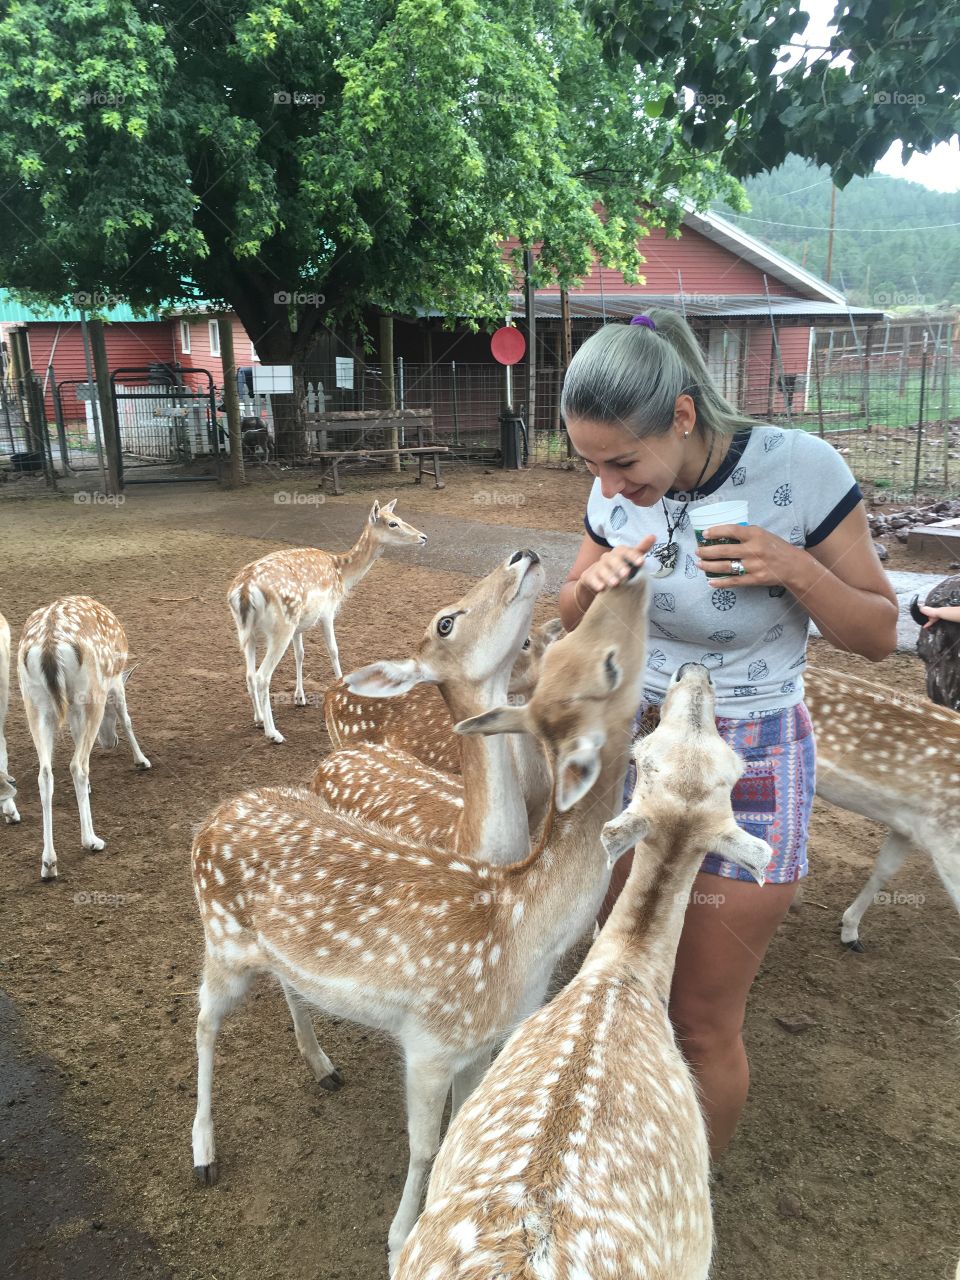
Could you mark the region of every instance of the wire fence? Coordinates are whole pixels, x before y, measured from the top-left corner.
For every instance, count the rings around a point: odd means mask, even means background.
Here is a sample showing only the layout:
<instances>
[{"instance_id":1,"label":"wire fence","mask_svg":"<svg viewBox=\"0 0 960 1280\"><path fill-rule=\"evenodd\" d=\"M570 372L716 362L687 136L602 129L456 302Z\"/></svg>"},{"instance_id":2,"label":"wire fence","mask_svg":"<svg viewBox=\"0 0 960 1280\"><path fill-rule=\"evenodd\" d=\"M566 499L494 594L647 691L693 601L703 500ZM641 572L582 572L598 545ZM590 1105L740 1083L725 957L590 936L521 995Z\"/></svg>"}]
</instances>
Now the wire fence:
<instances>
[{"instance_id":1,"label":"wire fence","mask_svg":"<svg viewBox=\"0 0 960 1280\"><path fill-rule=\"evenodd\" d=\"M764 411L754 416L823 435L844 455L864 489L898 499L960 496L960 341L953 343L953 327L923 323L875 330L817 331L806 374L778 378L767 370ZM456 362L414 363L398 358L391 373L381 363L339 358L308 366L297 407L291 397L245 396L240 402L247 432L260 425L269 448L246 451L248 464L317 465L318 447L344 451L393 441L376 437L376 423L363 423L363 437L332 422L340 415L360 412L389 414L392 409L430 411L425 440L448 448L444 469L501 461L501 416L508 399L525 423L525 459L532 464L560 464L573 455L560 415L562 369L548 364L537 369L533 414L528 366L522 362L509 372L495 364ZM57 385L55 422L48 422L38 378L29 386L0 379L0 450L21 461L17 469L42 471L41 454L54 472L98 467L98 454L89 405L80 395L83 384L68 381ZM124 458L128 464L147 461L184 463L221 450L226 436L218 389L195 433L197 439L185 453L180 401L190 389L149 387L139 388L143 399L118 402ZM400 449L418 444L414 428L401 424L396 442ZM342 466L343 471L387 465L387 459L358 458ZM758 389L741 379L738 400L747 405ZM297 433L296 448L282 437L290 428ZM38 413L44 418L40 432L34 426Z\"/></svg>"}]
</instances>

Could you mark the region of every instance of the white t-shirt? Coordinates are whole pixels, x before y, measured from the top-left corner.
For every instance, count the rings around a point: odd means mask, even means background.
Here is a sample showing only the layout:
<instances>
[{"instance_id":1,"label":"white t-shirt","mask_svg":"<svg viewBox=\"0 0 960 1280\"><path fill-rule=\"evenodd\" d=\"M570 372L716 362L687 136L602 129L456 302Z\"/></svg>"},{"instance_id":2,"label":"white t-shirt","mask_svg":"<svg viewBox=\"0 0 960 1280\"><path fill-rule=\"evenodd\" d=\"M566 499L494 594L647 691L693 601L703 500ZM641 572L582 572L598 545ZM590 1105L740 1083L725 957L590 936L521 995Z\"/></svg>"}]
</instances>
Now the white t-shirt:
<instances>
[{"instance_id":1,"label":"white t-shirt","mask_svg":"<svg viewBox=\"0 0 960 1280\"><path fill-rule=\"evenodd\" d=\"M802 701L809 615L784 586L714 587L695 563L697 546L689 514L683 513L674 536L680 553L673 573L653 583L645 694L652 702L662 702L672 673L685 662L699 662L710 668L717 692L717 714L734 719L751 719L773 714ZM827 441L801 430L760 425L736 434L720 469L696 492L689 508L732 498L748 501L749 524L759 526L795 545L810 548L823 541L863 498L848 464ZM652 532L663 545L668 535L662 503L643 508L621 497L604 498L595 480L588 502L584 527L600 546L633 545ZM684 506L670 492L664 497L671 524Z\"/></svg>"}]
</instances>

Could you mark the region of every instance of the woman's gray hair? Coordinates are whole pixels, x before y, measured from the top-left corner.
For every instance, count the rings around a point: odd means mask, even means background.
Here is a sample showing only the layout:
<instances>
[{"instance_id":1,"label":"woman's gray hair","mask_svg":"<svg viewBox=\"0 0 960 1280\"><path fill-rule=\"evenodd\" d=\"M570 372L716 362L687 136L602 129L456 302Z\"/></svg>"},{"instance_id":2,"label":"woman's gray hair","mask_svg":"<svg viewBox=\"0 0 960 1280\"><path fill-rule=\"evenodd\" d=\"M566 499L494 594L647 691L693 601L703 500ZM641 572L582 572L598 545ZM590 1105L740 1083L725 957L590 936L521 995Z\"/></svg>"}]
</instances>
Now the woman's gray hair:
<instances>
[{"instance_id":1,"label":"woman's gray hair","mask_svg":"<svg viewBox=\"0 0 960 1280\"><path fill-rule=\"evenodd\" d=\"M675 401L680 394L690 394L696 407L698 427L729 435L754 426L755 422L735 409L715 386L694 333L678 313L654 308L647 313L656 326L656 331L644 325L607 324L579 347L568 368L562 391L561 413L565 422L578 419L622 427L637 437L664 435L673 424Z\"/></svg>"}]
</instances>

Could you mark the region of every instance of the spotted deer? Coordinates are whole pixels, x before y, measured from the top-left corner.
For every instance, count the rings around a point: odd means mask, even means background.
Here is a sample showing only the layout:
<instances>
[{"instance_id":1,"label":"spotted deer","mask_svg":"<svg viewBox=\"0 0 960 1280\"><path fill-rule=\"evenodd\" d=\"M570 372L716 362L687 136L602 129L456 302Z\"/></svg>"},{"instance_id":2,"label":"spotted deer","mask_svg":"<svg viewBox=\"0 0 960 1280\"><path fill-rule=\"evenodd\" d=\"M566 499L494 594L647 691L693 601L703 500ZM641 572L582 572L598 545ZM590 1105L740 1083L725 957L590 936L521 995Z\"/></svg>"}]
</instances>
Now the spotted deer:
<instances>
[{"instance_id":1,"label":"spotted deer","mask_svg":"<svg viewBox=\"0 0 960 1280\"><path fill-rule=\"evenodd\" d=\"M960 911L960 818L956 809L960 800L960 713L897 693L861 678L809 666L804 675L805 699L815 728L817 748L816 794L824 800L886 826L889 830L864 888L842 916L841 941L853 951L863 951L858 929L864 913L912 850L927 851L956 907Z\"/></svg>"},{"instance_id":2,"label":"spotted deer","mask_svg":"<svg viewBox=\"0 0 960 1280\"><path fill-rule=\"evenodd\" d=\"M729 794L745 766L715 729L715 695L708 669L691 662L676 672L666 694L659 726L634 747L639 781L628 809L603 827L602 840L611 866L625 850L637 847L629 880L578 974L563 991L519 1027L448 1129L431 1175L426 1206L400 1257L395 1280L464 1280L468 1278L546 1276L561 1280L616 1280L644 1276L675 1280L705 1280L713 1248L707 1136L691 1073L677 1046L667 1011L676 953L691 888L705 852L718 849L762 882L770 846L736 827Z\"/></svg>"},{"instance_id":3,"label":"spotted deer","mask_svg":"<svg viewBox=\"0 0 960 1280\"><path fill-rule=\"evenodd\" d=\"M5 733L5 724L9 701L9 686L11 635L9 625L3 615L0 613L0 811L6 823L19 823L20 817L14 799L16 793L15 780L8 772L8 754Z\"/></svg>"},{"instance_id":4,"label":"spotted deer","mask_svg":"<svg viewBox=\"0 0 960 1280\"><path fill-rule=\"evenodd\" d=\"M342 675L333 622L344 601L389 546L425 545L427 536L394 515L396 498L382 507L375 500L357 543L345 553L334 553L312 548L287 549L271 553L243 567L232 581L227 597L245 662L247 688L253 705L255 725L262 725L267 739L278 744L285 740L275 727L269 690L273 674L292 640L296 669L295 705L307 705L303 682L303 633L320 624L335 674ZM266 647L260 666L256 666L259 645Z\"/></svg>"},{"instance_id":5,"label":"spotted deer","mask_svg":"<svg viewBox=\"0 0 960 1280\"><path fill-rule=\"evenodd\" d=\"M540 821L550 797L550 780L543 752L536 740L528 736L473 736L462 739L462 778L447 778L412 755L386 744L365 744L333 752L321 762L310 785L332 808L391 827L409 838L497 862L514 861L524 850L523 835L529 828L522 782L536 778L540 787L534 800ZM451 732L454 721L465 720L506 700L514 664L526 638L544 574L535 551L517 551L455 604L442 608L430 623L413 657L401 662L383 660L345 676L345 687L365 700L402 698L415 688L434 685L442 697L441 709ZM523 779L512 747L517 742L523 761Z\"/></svg>"},{"instance_id":6,"label":"spotted deer","mask_svg":"<svg viewBox=\"0 0 960 1280\"><path fill-rule=\"evenodd\" d=\"M138 770L151 768L136 740L125 697L125 685L133 668L127 668L128 644L122 625L108 608L88 596L66 596L32 613L23 626L18 653L18 675L27 721L39 757L39 785L43 818L42 880L57 878L57 859L53 841L53 790L52 756L55 738L66 719L75 747L70 766L79 809L82 848L101 851L106 843L94 833L89 796L89 759L94 743L110 748L117 746L119 716Z\"/></svg>"},{"instance_id":7,"label":"spotted deer","mask_svg":"<svg viewBox=\"0 0 960 1280\"><path fill-rule=\"evenodd\" d=\"M388 699L361 696L351 691L343 678L326 690L324 701L324 715L329 738L335 749L354 747L361 743L381 744L408 752L432 768L447 774L461 774L461 740L453 731L453 720L436 688L428 684L417 686L402 696ZM548 646L565 633L561 619L553 619L533 628L514 664L508 690L510 702L528 701L538 677L543 656Z\"/></svg>"},{"instance_id":8,"label":"spotted deer","mask_svg":"<svg viewBox=\"0 0 960 1280\"><path fill-rule=\"evenodd\" d=\"M343 1081L317 1043L308 1006L388 1032L397 1038L405 1055L410 1159L403 1195L388 1236L394 1260L417 1216L426 1172L437 1148L444 1101L452 1081L455 1112L483 1071L493 1047L541 1003L556 960L591 926L608 886L610 870L600 839L602 825L619 811L633 719L642 692L648 589L641 570L596 599L576 630L549 648L534 695L524 707L499 707L459 724L463 733L536 732L552 762L558 815L549 842L513 865L499 866L414 843L386 829L330 810L306 789L264 787L221 805L200 829L192 849L193 878L206 942L197 1031L198 1089L192 1155L200 1179L213 1182L217 1171L211 1107L215 1042L223 1017L240 1002L256 973L272 973L282 986L293 1016L300 1049L322 1085L335 1089Z\"/></svg>"}]
</instances>

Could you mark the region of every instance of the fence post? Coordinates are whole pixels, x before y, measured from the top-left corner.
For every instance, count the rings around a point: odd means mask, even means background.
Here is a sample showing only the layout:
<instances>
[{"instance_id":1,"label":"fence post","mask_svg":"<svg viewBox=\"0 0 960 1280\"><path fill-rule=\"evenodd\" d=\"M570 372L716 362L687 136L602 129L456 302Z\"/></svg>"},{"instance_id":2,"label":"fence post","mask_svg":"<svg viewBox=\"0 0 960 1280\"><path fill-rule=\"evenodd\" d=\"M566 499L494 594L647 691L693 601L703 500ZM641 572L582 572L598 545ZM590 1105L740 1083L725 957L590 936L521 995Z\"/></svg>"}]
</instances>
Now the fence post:
<instances>
[{"instance_id":1,"label":"fence post","mask_svg":"<svg viewBox=\"0 0 960 1280\"><path fill-rule=\"evenodd\" d=\"M866 430L870 431L870 376L873 335L873 326L868 324L866 330L863 357L863 384L862 395Z\"/></svg>"},{"instance_id":2,"label":"fence post","mask_svg":"<svg viewBox=\"0 0 960 1280\"><path fill-rule=\"evenodd\" d=\"M97 385L94 373L87 322L85 312L81 309L81 331L87 378L87 383L91 397L90 401L101 486L104 495L108 495L108 484L104 461L101 421Z\"/></svg>"},{"instance_id":3,"label":"fence post","mask_svg":"<svg viewBox=\"0 0 960 1280\"><path fill-rule=\"evenodd\" d=\"M941 414L944 438L943 453L944 487L946 493L949 483L950 418L950 387L953 333L953 324L951 320L947 325L945 343L942 349L944 359L941 388Z\"/></svg>"},{"instance_id":4,"label":"fence post","mask_svg":"<svg viewBox=\"0 0 960 1280\"><path fill-rule=\"evenodd\" d=\"M923 420L926 383L928 337L926 327L923 334L921 365L921 374L917 442L914 479L914 495L919 491L919 478L923 432Z\"/></svg>"},{"instance_id":5,"label":"fence post","mask_svg":"<svg viewBox=\"0 0 960 1280\"><path fill-rule=\"evenodd\" d=\"M817 407L820 437L824 438L824 424L822 398L821 378L819 360L816 340L814 344L813 360L815 381L817 398Z\"/></svg>"},{"instance_id":6,"label":"fence post","mask_svg":"<svg viewBox=\"0 0 960 1280\"><path fill-rule=\"evenodd\" d=\"M454 436L454 443L455 447L459 447L460 443L459 430L459 413L457 383L456 368L456 362L451 360L451 383L452 405Z\"/></svg>"},{"instance_id":7,"label":"fence post","mask_svg":"<svg viewBox=\"0 0 960 1280\"><path fill-rule=\"evenodd\" d=\"M396 412L396 396L394 376L394 343L393 320L391 316L381 315L379 319L379 353L384 385L384 409L390 412ZM399 435L397 427L393 426L389 431L389 448L398 451L391 454L388 460L391 473L400 473Z\"/></svg>"},{"instance_id":8,"label":"fence post","mask_svg":"<svg viewBox=\"0 0 960 1280\"><path fill-rule=\"evenodd\" d=\"M68 475L70 469L62 406L62 400L58 384L53 380L51 386L58 440L60 450L63 475Z\"/></svg>"}]
</instances>

